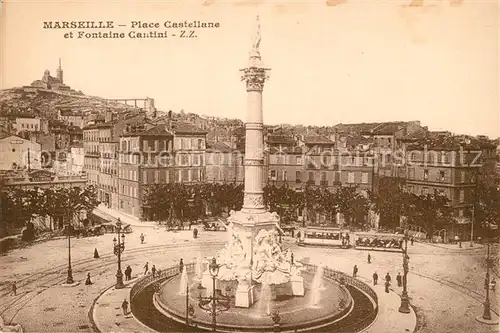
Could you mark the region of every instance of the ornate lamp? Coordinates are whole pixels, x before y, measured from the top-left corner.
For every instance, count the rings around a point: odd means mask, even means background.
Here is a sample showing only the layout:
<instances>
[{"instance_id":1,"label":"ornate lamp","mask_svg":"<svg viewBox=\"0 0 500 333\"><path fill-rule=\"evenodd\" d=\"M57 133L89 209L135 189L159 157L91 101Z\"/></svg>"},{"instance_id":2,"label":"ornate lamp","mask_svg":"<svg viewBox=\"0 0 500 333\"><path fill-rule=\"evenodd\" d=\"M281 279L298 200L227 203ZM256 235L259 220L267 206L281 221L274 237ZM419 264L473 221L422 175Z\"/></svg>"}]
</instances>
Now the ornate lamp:
<instances>
[{"instance_id":1,"label":"ornate lamp","mask_svg":"<svg viewBox=\"0 0 500 333\"><path fill-rule=\"evenodd\" d=\"M214 278L217 277L219 271L220 265L217 264L215 256L214 258L212 258L211 262L209 265L209 271L210 275Z\"/></svg>"}]
</instances>

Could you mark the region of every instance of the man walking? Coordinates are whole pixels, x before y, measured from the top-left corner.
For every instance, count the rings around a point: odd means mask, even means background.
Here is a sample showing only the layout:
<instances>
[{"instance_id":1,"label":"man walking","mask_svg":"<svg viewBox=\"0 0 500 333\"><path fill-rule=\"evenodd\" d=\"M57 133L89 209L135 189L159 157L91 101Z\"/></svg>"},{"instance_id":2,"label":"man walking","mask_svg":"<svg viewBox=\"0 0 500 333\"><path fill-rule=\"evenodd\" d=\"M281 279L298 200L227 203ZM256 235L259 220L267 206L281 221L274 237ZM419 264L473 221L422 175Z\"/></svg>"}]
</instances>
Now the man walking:
<instances>
[{"instance_id":1,"label":"man walking","mask_svg":"<svg viewBox=\"0 0 500 333\"><path fill-rule=\"evenodd\" d=\"M367 261L368 262L366 263L371 264L371 256L368 252Z\"/></svg>"},{"instance_id":2,"label":"man walking","mask_svg":"<svg viewBox=\"0 0 500 333\"><path fill-rule=\"evenodd\" d=\"M156 270L157 272L155 265L153 265L151 270L153 278L155 278Z\"/></svg>"},{"instance_id":3,"label":"man walking","mask_svg":"<svg viewBox=\"0 0 500 333\"><path fill-rule=\"evenodd\" d=\"M354 265L353 270L353 277L357 277L358 269L357 265Z\"/></svg>"},{"instance_id":4,"label":"man walking","mask_svg":"<svg viewBox=\"0 0 500 333\"><path fill-rule=\"evenodd\" d=\"M144 241L145 237L143 233L142 232L140 236L141 244L144 244Z\"/></svg>"},{"instance_id":5,"label":"man walking","mask_svg":"<svg viewBox=\"0 0 500 333\"><path fill-rule=\"evenodd\" d=\"M373 284L376 285L377 285L378 279L378 275L375 271L373 274Z\"/></svg>"},{"instance_id":6,"label":"man walking","mask_svg":"<svg viewBox=\"0 0 500 333\"><path fill-rule=\"evenodd\" d=\"M410 240L411 244L412 247L414 244L414 237L412 236Z\"/></svg>"},{"instance_id":7,"label":"man walking","mask_svg":"<svg viewBox=\"0 0 500 333\"><path fill-rule=\"evenodd\" d=\"M15 280L12 285L12 292L11 295L12 293L15 297L17 294L17 285Z\"/></svg>"},{"instance_id":8,"label":"man walking","mask_svg":"<svg viewBox=\"0 0 500 333\"><path fill-rule=\"evenodd\" d=\"M389 273L388 271L385 277L386 282L390 283L391 281L391 277Z\"/></svg>"},{"instance_id":9,"label":"man walking","mask_svg":"<svg viewBox=\"0 0 500 333\"><path fill-rule=\"evenodd\" d=\"M124 301L122 303L123 314L126 315L128 314L128 306L129 304L127 300L125 298Z\"/></svg>"},{"instance_id":10,"label":"man walking","mask_svg":"<svg viewBox=\"0 0 500 333\"><path fill-rule=\"evenodd\" d=\"M132 270L130 266L131 265L128 265L125 270L125 276L127 281L130 280L131 280L131 274Z\"/></svg>"},{"instance_id":11,"label":"man walking","mask_svg":"<svg viewBox=\"0 0 500 333\"><path fill-rule=\"evenodd\" d=\"M149 265L147 261L145 265L144 264L144 268L145 272L144 270L144 275L148 275L147 274L149 271Z\"/></svg>"},{"instance_id":12,"label":"man walking","mask_svg":"<svg viewBox=\"0 0 500 333\"><path fill-rule=\"evenodd\" d=\"M401 287L402 285L402 277L400 273L398 272L396 279L398 287Z\"/></svg>"},{"instance_id":13,"label":"man walking","mask_svg":"<svg viewBox=\"0 0 500 333\"><path fill-rule=\"evenodd\" d=\"M180 260L179 267L179 272L182 273L184 264L183 261L182 257Z\"/></svg>"}]
</instances>

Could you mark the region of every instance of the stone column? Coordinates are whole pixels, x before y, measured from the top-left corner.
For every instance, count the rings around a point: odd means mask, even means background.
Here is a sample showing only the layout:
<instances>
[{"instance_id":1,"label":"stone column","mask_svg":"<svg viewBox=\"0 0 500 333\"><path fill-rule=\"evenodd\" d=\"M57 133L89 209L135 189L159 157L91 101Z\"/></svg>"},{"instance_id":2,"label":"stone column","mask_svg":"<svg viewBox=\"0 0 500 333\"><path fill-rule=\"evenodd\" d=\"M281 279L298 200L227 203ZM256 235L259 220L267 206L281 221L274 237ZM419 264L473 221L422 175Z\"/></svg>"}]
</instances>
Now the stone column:
<instances>
[{"instance_id":1,"label":"stone column","mask_svg":"<svg viewBox=\"0 0 500 333\"><path fill-rule=\"evenodd\" d=\"M246 82L247 100L247 114L246 131L245 154L245 175L243 212L248 213L265 213L265 208L263 198L263 177L264 163L263 122L262 95L264 84L267 78L268 69L263 66L259 48L260 42L260 23L258 22L257 36L250 54L248 66L242 70L242 81Z\"/></svg>"}]
</instances>

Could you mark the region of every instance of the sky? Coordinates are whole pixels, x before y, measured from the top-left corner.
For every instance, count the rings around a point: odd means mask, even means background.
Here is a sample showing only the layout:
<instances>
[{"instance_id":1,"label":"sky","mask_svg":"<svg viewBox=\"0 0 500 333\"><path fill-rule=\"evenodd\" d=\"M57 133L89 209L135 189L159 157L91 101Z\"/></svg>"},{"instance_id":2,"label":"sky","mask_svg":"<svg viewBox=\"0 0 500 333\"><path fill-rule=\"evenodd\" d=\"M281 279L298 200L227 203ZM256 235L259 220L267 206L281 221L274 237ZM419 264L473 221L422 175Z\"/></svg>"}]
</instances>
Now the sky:
<instances>
[{"instance_id":1,"label":"sky","mask_svg":"<svg viewBox=\"0 0 500 333\"><path fill-rule=\"evenodd\" d=\"M458 133L496 137L500 135L499 74L499 14L497 1L459 0L424 0L423 6L407 6L411 0L362 1L346 0L312 1L221 1L217 0L169 1L30 1L4 0L1 21L1 72L0 85L2 89L25 85L41 78L46 68L55 76L58 60L62 58L65 83L86 94L106 98L154 98L157 109L190 112L211 116L246 119L246 91L238 70L246 66L256 28L255 17L260 16L262 41L260 45L263 62L271 68L270 79L264 87L264 123L271 124L333 125L341 123L417 120L432 130L447 130ZM137 39L78 39L63 38L65 33L75 29L43 29L43 21L58 20L111 20L126 27L117 27L112 31L129 33L131 21L160 22L159 31L164 31L163 22L193 20L220 22L220 28L196 29L197 38Z\"/></svg>"}]
</instances>

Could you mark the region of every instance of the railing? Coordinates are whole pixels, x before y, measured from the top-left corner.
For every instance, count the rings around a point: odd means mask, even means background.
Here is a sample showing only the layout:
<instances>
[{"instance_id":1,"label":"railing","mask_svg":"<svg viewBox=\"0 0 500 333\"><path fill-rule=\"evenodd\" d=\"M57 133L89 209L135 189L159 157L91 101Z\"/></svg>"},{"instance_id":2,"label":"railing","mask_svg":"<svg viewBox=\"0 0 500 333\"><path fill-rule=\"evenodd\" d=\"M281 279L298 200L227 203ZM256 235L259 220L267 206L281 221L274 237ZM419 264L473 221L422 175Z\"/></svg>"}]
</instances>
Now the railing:
<instances>
[{"instance_id":1,"label":"railing","mask_svg":"<svg viewBox=\"0 0 500 333\"><path fill-rule=\"evenodd\" d=\"M324 267L323 276L334 280L342 284L351 286L367 294L374 301L374 309L367 314L361 317L356 317L356 321L351 323L347 326L342 328L342 331L352 333L359 332L365 329L367 325L374 321L378 312L378 298L375 292L365 283L342 272L331 269L327 267ZM180 274L179 266L175 266L162 270L153 277L151 274L145 276L141 278L135 283L130 292L130 303L132 304L138 294L151 285ZM315 274L319 267L315 265L302 263L305 271L311 274ZM184 269L186 269L188 273L194 273L195 269L195 263L184 264Z\"/></svg>"},{"instance_id":2,"label":"railing","mask_svg":"<svg viewBox=\"0 0 500 333\"><path fill-rule=\"evenodd\" d=\"M179 266L175 266L164 269L160 269L160 272L154 275L150 274L143 277L138 280L131 289L130 294L130 302L132 302L137 295L143 290L150 285L162 280L172 277L180 273ZM184 270L185 268L187 273L194 273L195 269L195 263L189 263L184 265Z\"/></svg>"},{"instance_id":3,"label":"railing","mask_svg":"<svg viewBox=\"0 0 500 333\"><path fill-rule=\"evenodd\" d=\"M333 279L341 283L345 282L345 283L354 287L366 293L370 297L372 298L375 303L374 311L376 315L378 308L378 298L376 292L370 287L365 283L356 278L350 276L342 272L331 269L327 267L324 267L323 276ZM312 274L316 273L318 266L315 265L302 263L304 267L305 271L306 271Z\"/></svg>"}]
</instances>

